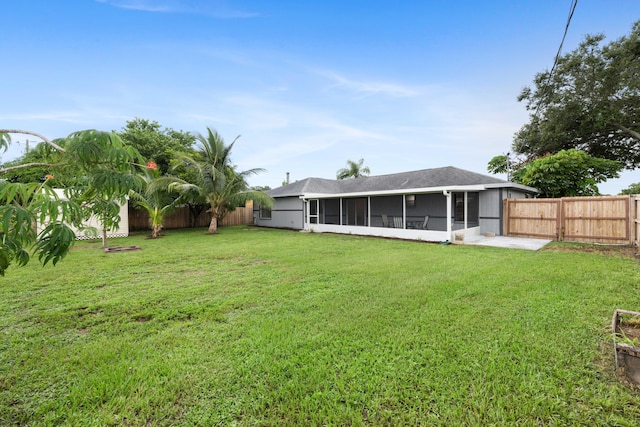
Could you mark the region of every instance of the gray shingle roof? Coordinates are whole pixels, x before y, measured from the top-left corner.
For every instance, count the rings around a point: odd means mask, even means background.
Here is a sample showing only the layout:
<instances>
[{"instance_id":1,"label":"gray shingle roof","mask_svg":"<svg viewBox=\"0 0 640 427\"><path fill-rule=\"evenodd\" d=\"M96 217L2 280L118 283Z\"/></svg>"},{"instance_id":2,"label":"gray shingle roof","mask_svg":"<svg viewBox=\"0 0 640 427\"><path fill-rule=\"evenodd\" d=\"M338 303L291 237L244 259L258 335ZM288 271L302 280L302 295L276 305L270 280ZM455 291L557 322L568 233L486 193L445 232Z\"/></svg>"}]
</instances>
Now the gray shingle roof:
<instances>
[{"instance_id":1,"label":"gray shingle roof","mask_svg":"<svg viewBox=\"0 0 640 427\"><path fill-rule=\"evenodd\" d=\"M405 190L444 187L493 184L509 186L514 184L501 179L449 166L438 168L426 169L415 171L342 180L336 180L317 178L308 178L267 191L273 197L282 197L299 196L305 194L338 194L372 192Z\"/></svg>"}]
</instances>

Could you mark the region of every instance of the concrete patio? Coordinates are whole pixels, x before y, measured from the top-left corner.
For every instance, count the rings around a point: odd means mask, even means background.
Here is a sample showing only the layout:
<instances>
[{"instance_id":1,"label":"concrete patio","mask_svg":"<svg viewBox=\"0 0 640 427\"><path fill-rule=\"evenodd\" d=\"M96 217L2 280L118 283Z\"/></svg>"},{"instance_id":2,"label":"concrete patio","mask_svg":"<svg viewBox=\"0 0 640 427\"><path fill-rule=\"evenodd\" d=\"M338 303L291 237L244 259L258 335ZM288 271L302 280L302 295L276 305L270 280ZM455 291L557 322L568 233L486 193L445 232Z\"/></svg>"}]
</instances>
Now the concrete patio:
<instances>
[{"instance_id":1,"label":"concrete patio","mask_svg":"<svg viewBox=\"0 0 640 427\"><path fill-rule=\"evenodd\" d=\"M481 235L476 236L469 236L465 237L464 244L467 245L476 245L528 250L538 250L552 241L545 239L523 238L499 236L489 237Z\"/></svg>"}]
</instances>

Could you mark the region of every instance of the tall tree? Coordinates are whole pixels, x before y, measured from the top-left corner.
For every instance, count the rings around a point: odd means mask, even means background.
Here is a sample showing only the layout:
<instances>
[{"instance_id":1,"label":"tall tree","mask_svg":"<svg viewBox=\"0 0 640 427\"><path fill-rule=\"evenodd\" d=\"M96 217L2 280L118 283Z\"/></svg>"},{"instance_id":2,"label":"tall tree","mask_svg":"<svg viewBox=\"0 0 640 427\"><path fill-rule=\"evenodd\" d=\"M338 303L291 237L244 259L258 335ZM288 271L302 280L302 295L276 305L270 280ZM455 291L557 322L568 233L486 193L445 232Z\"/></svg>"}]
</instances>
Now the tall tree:
<instances>
[{"instance_id":1,"label":"tall tree","mask_svg":"<svg viewBox=\"0 0 640 427\"><path fill-rule=\"evenodd\" d=\"M180 155L179 160L181 165L193 171L196 183L180 180L173 187L181 193L192 193L203 199L209 207L208 211L211 215L211 220L208 231L211 235L217 232L218 222L227 213L242 205L248 201L253 200L265 206L272 206L274 200L263 192L249 189L246 179L264 170L258 168L240 172L236 171L230 157L231 151L238 137L231 144L227 145L217 131L207 128L207 136L197 135L197 139L200 144L197 156Z\"/></svg>"},{"instance_id":2,"label":"tall tree","mask_svg":"<svg viewBox=\"0 0 640 427\"><path fill-rule=\"evenodd\" d=\"M611 178L617 178L624 167L622 163L612 160L596 158L580 150L571 149L535 158L513 160L507 155L496 156L489 161L488 168L489 172L499 174L507 173L511 181L536 188L541 191L541 197L550 197L591 196L600 194L597 185Z\"/></svg>"},{"instance_id":3,"label":"tall tree","mask_svg":"<svg viewBox=\"0 0 640 427\"><path fill-rule=\"evenodd\" d=\"M3 174L2 178L10 182L19 182L23 183L38 182L42 182L43 177L52 172L52 165L58 163L61 153L45 142L41 142L26 153L16 159L0 165L1 169L6 170ZM51 141L58 145L64 145L64 139L58 139Z\"/></svg>"},{"instance_id":4,"label":"tall tree","mask_svg":"<svg viewBox=\"0 0 640 427\"><path fill-rule=\"evenodd\" d=\"M196 140L194 135L188 132L176 131L170 128L164 128L156 121L151 121L139 118L127 122L125 126L118 134L125 142L136 148L143 157L148 160L152 160L156 163L161 174L166 174L170 168L171 160L179 153L193 154L193 146Z\"/></svg>"},{"instance_id":5,"label":"tall tree","mask_svg":"<svg viewBox=\"0 0 640 427\"><path fill-rule=\"evenodd\" d=\"M54 264L64 257L75 239L75 235L70 226L81 228L83 219L96 212L96 204L89 201L98 199L111 202L127 193L129 189L138 187L135 169L140 157L136 150L129 147L114 133L89 130L72 133L60 144L34 132L14 129L0 129L0 148L6 149L11 142L10 133L21 133L39 137L56 152L55 162L42 162L39 166L50 168L52 174L47 175L42 183L13 183L3 179L6 173L22 168L37 166L28 164L0 168L0 266L0 276L14 262L22 266L30 260L29 249L45 264L50 261ZM57 175L66 182L65 199L60 198L47 184ZM119 218L110 208L105 219L111 224L116 224ZM36 233L36 224L44 224L44 229Z\"/></svg>"},{"instance_id":6,"label":"tall tree","mask_svg":"<svg viewBox=\"0 0 640 427\"><path fill-rule=\"evenodd\" d=\"M370 171L369 167L363 165L365 159L361 159L357 162L347 160L347 167L339 169L337 172L337 179L341 180L349 178L357 178L370 175Z\"/></svg>"},{"instance_id":7,"label":"tall tree","mask_svg":"<svg viewBox=\"0 0 640 427\"><path fill-rule=\"evenodd\" d=\"M537 158L527 165L520 176L520 183L536 188L541 191L541 196L551 198L581 196L592 196L600 194L597 185L611 178L617 178L623 165L617 161L592 157L583 151L571 149L569 150L562 150L555 154Z\"/></svg>"},{"instance_id":8,"label":"tall tree","mask_svg":"<svg viewBox=\"0 0 640 427\"><path fill-rule=\"evenodd\" d=\"M640 69L640 20L633 25L631 34L604 45L604 35L588 35L577 49L559 58L554 69L537 74L534 80L535 88L525 87L517 100L526 103L526 108L531 112L530 122L523 126L515 136L513 146L515 152L531 158L572 148L582 150L593 157L621 161L628 170L640 167Z\"/></svg>"},{"instance_id":9,"label":"tall tree","mask_svg":"<svg viewBox=\"0 0 640 427\"><path fill-rule=\"evenodd\" d=\"M640 194L640 183L632 183L627 188L622 190L620 193L622 195L631 195Z\"/></svg>"}]
</instances>

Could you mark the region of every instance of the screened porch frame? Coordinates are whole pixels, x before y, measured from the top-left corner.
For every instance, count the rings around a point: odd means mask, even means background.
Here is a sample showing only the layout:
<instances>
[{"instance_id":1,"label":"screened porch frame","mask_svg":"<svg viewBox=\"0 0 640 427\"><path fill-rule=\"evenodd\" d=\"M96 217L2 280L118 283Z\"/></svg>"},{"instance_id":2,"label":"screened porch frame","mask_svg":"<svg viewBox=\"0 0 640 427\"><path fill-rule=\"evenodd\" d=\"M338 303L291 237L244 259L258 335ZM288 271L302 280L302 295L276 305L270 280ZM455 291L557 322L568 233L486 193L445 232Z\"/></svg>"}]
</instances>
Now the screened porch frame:
<instances>
[{"instance_id":1,"label":"screened porch frame","mask_svg":"<svg viewBox=\"0 0 640 427\"><path fill-rule=\"evenodd\" d=\"M413 189L390 192L355 193L339 194L308 194L299 197L304 201L304 229L310 231L342 233L404 238L433 241L454 241L453 233L479 234L479 192L486 188L482 186L466 186L437 189ZM463 194L463 221L455 221L454 193ZM475 197L475 201L470 213L470 203Z\"/></svg>"}]
</instances>

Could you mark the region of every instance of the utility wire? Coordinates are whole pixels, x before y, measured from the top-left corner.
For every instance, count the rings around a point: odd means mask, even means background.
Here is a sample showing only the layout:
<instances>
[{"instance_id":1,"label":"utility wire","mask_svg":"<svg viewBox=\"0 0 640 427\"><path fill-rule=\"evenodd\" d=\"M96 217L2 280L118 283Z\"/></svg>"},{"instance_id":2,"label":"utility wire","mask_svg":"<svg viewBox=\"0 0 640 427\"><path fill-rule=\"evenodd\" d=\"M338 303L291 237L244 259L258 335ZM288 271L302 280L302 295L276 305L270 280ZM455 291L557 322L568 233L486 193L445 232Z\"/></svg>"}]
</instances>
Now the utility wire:
<instances>
[{"instance_id":1,"label":"utility wire","mask_svg":"<svg viewBox=\"0 0 640 427\"><path fill-rule=\"evenodd\" d=\"M570 10L569 13L561 41L554 59L553 65L548 75L544 85L545 95L548 95L548 86L559 61L562 51L563 45L567 36L571 21L578 3L578 0L571 0ZM546 102L548 96L543 96L538 104L537 104L535 112L532 117L532 122L534 122L538 117L542 104ZM506 153L507 173L507 182L510 178L510 153ZM529 127L529 134L533 133L533 128Z\"/></svg>"},{"instance_id":2,"label":"utility wire","mask_svg":"<svg viewBox=\"0 0 640 427\"><path fill-rule=\"evenodd\" d=\"M578 1L579 0L572 0L572 3L570 7L570 12L567 21L562 39L555 57L553 66L549 74L549 81L557 65L561 54L563 45L567 35L571 20L575 11Z\"/></svg>"},{"instance_id":3,"label":"utility wire","mask_svg":"<svg viewBox=\"0 0 640 427\"><path fill-rule=\"evenodd\" d=\"M562 50L564 42L566 38L571 21L577 6L578 0L571 0L570 10L565 27L563 36L556 54L553 65L548 75L544 86L545 94L548 95L548 86L553 76L553 74L558 64ZM541 99L541 100L537 105L533 117L537 118L542 104L547 100L547 95Z\"/></svg>"}]
</instances>

